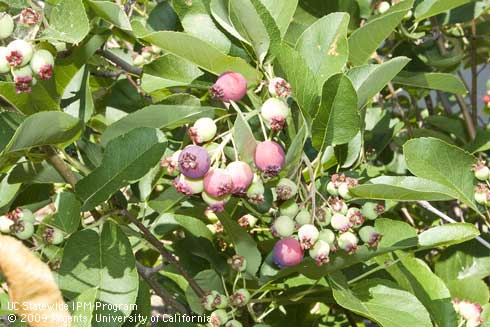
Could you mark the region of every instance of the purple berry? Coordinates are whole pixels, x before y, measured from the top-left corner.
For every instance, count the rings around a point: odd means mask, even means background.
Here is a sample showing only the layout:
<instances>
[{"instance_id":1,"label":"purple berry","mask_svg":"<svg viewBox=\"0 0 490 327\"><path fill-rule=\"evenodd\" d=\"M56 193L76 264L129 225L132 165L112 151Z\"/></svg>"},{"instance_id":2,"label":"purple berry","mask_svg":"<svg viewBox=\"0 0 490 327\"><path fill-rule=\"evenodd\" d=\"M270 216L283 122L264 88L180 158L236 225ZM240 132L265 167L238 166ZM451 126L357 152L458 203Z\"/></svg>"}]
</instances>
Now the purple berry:
<instances>
[{"instance_id":1,"label":"purple berry","mask_svg":"<svg viewBox=\"0 0 490 327\"><path fill-rule=\"evenodd\" d=\"M242 99L245 95L247 90L247 82L243 75L239 73L235 72L226 72L219 76L219 77L215 83L210 89L211 94L214 98L227 103L231 101L238 101Z\"/></svg>"},{"instance_id":2,"label":"purple berry","mask_svg":"<svg viewBox=\"0 0 490 327\"><path fill-rule=\"evenodd\" d=\"M204 190L210 195L214 197L221 197L228 194L232 192L234 187L232 177L226 169L216 168L218 169L213 169L207 172L204 178Z\"/></svg>"},{"instance_id":3,"label":"purple berry","mask_svg":"<svg viewBox=\"0 0 490 327\"><path fill-rule=\"evenodd\" d=\"M263 172L266 177L274 177L278 175L280 171L283 167L285 163L285 155L284 151L281 146L277 143L273 141L265 141L258 144L255 150L254 158L255 164L258 169Z\"/></svg>"},{"instance_id":4,"label":"purple berry","mask_svg":"<svg viewBox=\"0 0 490 327\"><path fill-rule=\"evenodd\" d=\"M233 186L233 194L244 194L252 183L254 178L254 174L252 170L248 164L244 162L240 161L234 161L227 165L226 170L232 178Z\"/></svg>"},{"instance_id":5,"label":"purple berry","mask_svg":"<svg viewBox=\"0 0 490 327\"><path fill-rule=\"evenodd\" d=\"M304 253L301 247L300 242L295 239L290 237L291 238L285 238L277 242L274 247L273 252L273 259L274 263L280 267L294 266L300 263L304 257Z\"/></svg>"},{"instance_id":6,"label":"purple berry","mask_svg":"<svg viewBox=\"0 0 490 327\"><path fill-rule=\"evenodd\" d=\"M210 158L208 152L203 148L199 146L192 145L188 146L180 153L178 161L179 161L179 168L182 174L190 178L195 178L195 179L203 177L208 171L210 167Z\"/></svg>"}]
</instances>

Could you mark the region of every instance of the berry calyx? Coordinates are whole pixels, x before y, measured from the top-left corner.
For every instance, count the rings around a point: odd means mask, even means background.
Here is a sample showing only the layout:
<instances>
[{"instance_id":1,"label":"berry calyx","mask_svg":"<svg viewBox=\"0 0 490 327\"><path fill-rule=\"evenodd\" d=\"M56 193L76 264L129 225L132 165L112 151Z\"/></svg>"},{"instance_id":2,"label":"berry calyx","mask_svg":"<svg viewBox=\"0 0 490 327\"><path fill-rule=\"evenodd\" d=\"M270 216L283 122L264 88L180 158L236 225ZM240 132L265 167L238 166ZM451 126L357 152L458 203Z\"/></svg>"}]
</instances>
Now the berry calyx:
<instances>
[{"instance_id":1,"label":"berry calyx","mask_svg":"<svg viewBox=\"0 0 490 327\"><path fill-rule=\"evenodd\" d=\"M227 195L233 191L233 181L231 176L226 169L216 168L208 171L204 177L204 189L206 193L214 197L221 197Z\"/></svg>"},{"instance_id":2,"label":"berry calyx","mask_svg":"<svg viewBox=\"0 0 490 327\"><path fill-rule=\"evenodd\" d=\"M277 143L273 141L265 141L258 144L255 150L254 159L255 164L258 169L267 177L274 177L278 175L280 171L283 167L285 163L285 155L284 151L281 146Z\"/></svg>"},{"instance_id":3,"label":"berry calyx","mask_svg":"<svg viewBox=\"0 0 490 327\"><path fill-rule=\"evenodd\" d=\"M19 67L24 66L28 64L32 58L34 51L32 45L28 42L20 39L12 41L8 44L7 49L8 50L6 58L9 63L11 67Z\"/></svg>"},{"instance_id":4,"label":"berry calyx","mask_svg":"<svg viewBox=\"0 0 490 327\"><path fill-rule=\"evenodd\" d=\"M54 62L54 58L52 54L47 50L41 49L34 52L30 64L32 70L40 79L44 80L48 80L52 78L53 74Z\"/></svg>"},{"instance_id":5,"label":"berry calyx","mask_svg":"<svg viewBox=\"0 0 490 327\"><path fill-rule=\"evenodd\" d=\"M172 174L178 166L179 164L179 157L182 151L183 150L179 150L173 153L172 156L166 158L160 163L161 167L166 167L169 174Z\"/></svg>"},{"instance_id":6,"label":"berry calyx","mask_svg":"<svg viewBox=\"0 0 490 327\"><path fill-rule=\"evenodd\" d=\"M178 192L182 193L186 195L191 195L200 193L204 190L204 186L203 179L201 178L197 179L189 178L182 174L174 180L173 183Z\"/></svg>"},{"instance_id":7,"label":"berry calyx","mask_svg":"<svg viewBox=\"0 0 490 327\"><path fill-rule=\"evenodd\" d=\"M487 185L488 184L480 183L476 186L474 196L475 200L478 204L485 205L487 204L487 202L490 198L490 190Z\"/></svg>"},{"instance_id":8,"label":"berry calyx","mask_svg":"<svg viewBox=\"0 0 490 327\"><path fill-rule=\"evenodd\" d=\"M276 78L272 78L269 82L268 89L269 93L273 96L276 96L286 98L291 94L291 87L289 83L285 80L284 79L279 77L274 77Z\"/></svg>"},{"instance_id":9,"label":"berry calyx","mask_svg":"<svg viewBox=\"0 0 490 327\"><path fill-rule=\"evenodd\" d=\"M15 25L14 24L13 18L8 14L4 12L3 12L1 13L0 14L0 40L5 39L11 36L14 30Z\"/></svg>"},{"instance_id":10,"label":"berry calyx","mask_svg":"<svg viewBox=\"0 0 490 327\"><path fill-rule=\"evenodd\" d=\"M301 226L298 231L298 236L302 249L307 250L305 249L310 249L315 243L318 239L319 235L319 231L318 230L314 225L310 224L306 224L302 226Z\"/></svg>"},{"instance_id":11,"label":"berry calyx","mask_svg":"<svg viewBox=\"0 0 490 327\"><path fill-rule=\"evenodd\" d=\"M31 8L26 8L21 11L20 16L19 22L22 24L30 26L36 25L39 20L40 15L34 10Z\"/></svg>"},{"instance_id":12,"label":"berry calyx","mask_svg":"<svg viewBox=\"0 0 490 327\"><path fill-rule=\"evenodd\" d=\"M52 245L57 245L61 244L64 240L64 236L62 231L57 228L47 227L44 231L42 235L42 238L45 243L45 244Z\"/></svg>"},{"instance_id":13,"label":"berry calyx","mask_svg":"<svg viewBox=\"0 0 490 327\"><path fill-rule=\"evenodd\" d=\"M281 267L285 267L294 266L300 263L304 257L304 253L299 242L295 239L290 237L279 240L275 245L273 251L273 261L277 266Z\"/></svg>"},{"instance_id":14,"label":"berry calyx","mask_svg":"<svg viewBox=\"0 0 490 327\"><path fill-rule=\"evenodd\" d=\"M204 176L208 171L210 167L210 158L208 153L203 147L193 145L189 145L180 153L178 161L181 173L187 177L194 178L200 178Z\"/></svg>"},{"instance_id":15,"label":"berry calyx","mask_svg":"<svg viewBox=\"0 0 490 327\"><path fill-rule=\"evenodd\" d=\"M213 98L217 99L226 103L232 101L236 102L240 100L245 96L247 89L247 82L244 76L239 73L235 72L226 72L219 76L219 77L215 83L210 89L210 92Z\"/></svg>"},{"instance_id":16,"label":"berry calyx","mask_svg":"<svg viewBox=\"0 0 490 327\"><path fill-rule=\"evenodd\" d=\"M269 124L270 128L277 131L283 129L286 119L289 114L290 110L288 105L283 100L276 98L270 98L264 102L261 108L261 114L265 121Z\"/></svg>"},{"instance_id":17,"label":"berry calyx","mask_svg":"<svg viewBox=\"0 0 490 327\"><path fill-rule=\"evenodd\" d=\"M234 307L242 307L248 304L250 300L251 296L247 289L240 289L235 292L235 293L230 296L230 304Z\"/></svg>"},{"instance_id":18,"label":"berry calyx","mask_svg":"<svg viewBox=\"0 0 490 327\"><path fill-rule=\"evenodd\" d=\"M329 259L330 247L328 243L322 240L318 240L314 245L309 251L309 253L310 257L314 259L317 265L320 266L329 262Z\"/></svg>"},{"instance_id":19,"label":"berry calyx","mask_svg":"<svg viewBox=\"0 0 490 327\"><path fill-rule=\"evenodd\" d=\"M486 165L485 161L478 161L477 163L473 165L474 177L481 181L483 181L488 180L490 176L490 170Z\"/></svg>"},{"instance_id":20,"label":"berry calyx","mask_svg":"<svg viewBox=\"0 0 490 327\"><path fill-rule=\"evenodd\" d=\"M285 201L290 199L296 195L298 190L297 184L293 181L289 179L285 178L281 178L279 182L276 187L276 191L277 197L278 200Z\"/></svg>"},{"instance_id":21,"label":"berry calyx","mask_svg":"<svg viewBox=\"0 0 490 327\"><path fill-rule=\"evenodd\" d=\"M333 228L342 232L346 232L348 230L352 227L352 223L350 221L346 216L339 213L335 213L332 217L331 221L331 225Z\"/></svg>"},{"instance_id":22,"label":"berry calyx","mask_svg":"<svg viewBox=\"0 0 490 327\"><path fill-rule=\"evenodd\" d=\"M286 216L279 216L274 222L271 228L271 230L274 236L283 238L291 236L294 232L295 230L295 226L294 222L290 217Z\"/></svg>"},{"instance_id":23,"label":"berry calyx","mask_svg":"<svg viewBox=\"0 0 490 327\"><path fill-rule=\"evenodd\" d=\"M242 161L232 161L226 168L226 170L231 177L233 186L232 193L240 195L244 194L252 183L254 178L254 174L250 166L246 163Z\"/></svg>"},{"instance_id":24,"label":"berry calyx","mask_svg":"<svg viewBox=\"0 0 490 327\"><path fill-rule=\"evenodd\" d=\"M247 263L245 258L242 256L238 255L234 255L234 256L227 260L227 262L234 270L242 272L246 270Z\"/></svg>"},{"instance_id":25,"label":"berry calyx","mask_svg":"<svg viewBox=\"0 0 490 327\"><path fill-rule=\"evenodd\" d=\"M381 234L377 232L375 228L371 226L363 226L359 231L359 236L363 242L367 244L369 248L370 247L376 247L381 239Z\"/></svg>"},{"instance_id":26,"label":"berry calyx","mask_svg":"<svg viewBox=\"0 0 490 327\"><path fill-rule=\"evenodd\" d=\"M339 248L350 254L351 253L355 252L357 249L358 239L356 235L350 232L346 232L338 236L337 243Z\"/></svg>"},{"instance_id":27,"label":"berry calyx","mask_svg":"<svg viewBox=\"0 0 490 327\"><path fill-rule=\"evenodd\" d=\"M251 214L247 214L238 219L238 223L241 227L248 228L253 228L255 225L258 219L252 215Z\"/></svg>"},{"instance_id":28,"label":"berry calyx","mask_svg":"<svg viewBox=\"0 0 490 327\"><path fill-rule=\"evenodd\" d=\"M0 74L7 73L10 71L10 65L6 58L8 51L6 47L0 47Z\"/></svg>"},{"instance_id":29,"label":"berry calyx","mask_svg":"<svg viewBox=\"0 0 490 327\"><path fill-rule=\"evenodd\" d=\"M20 221L15 222L11 227L11 232L13 232L18 239L22 240L26 240L30 238L31 238L34 233L34 226L31 222L18 220Z\"/></svg>"},{"instance_id":30,"label":"berry calyx","mask_svg":"<svg viewBox=\"0 0 490 327\"><path fill-rule=\"evenodd\" d=\"M335 213L335 212L343 214L347 214L348 208L348 207L344 201L340 198L338 197L334 197L329 200L329 205L332 211Z\"/></svg>"},{"instance_id":31,"label":"berry calyx","mask_svg":"<svg viewBox=\"0 0 490 327\"><path fill-rule=\"evenodd\" d=\"M363 224L365 219L360 209L354 207L350 207L352 208L349 208L346 216L354 227L358 227L362 225Z\"/></svg>"},{"instance_id":32,"label":"berry calyx","mask_svg":"<svg viewBox=\"0 0 490 327\"><path fill-rule=\"evenodd\" d=\"M31 87L33 83L33 73L30 67L28 66L23 66L25 67L15 68L12 71L12 76L13 74L16 89L16 93L28 93L32 91Z\"/></svg>"},{"instance_id":33,"label":"berry calyx","mask_svg":"<svg viewBox=\"0 0 490 327\"><path fill-rule=\"evenodd\" d=\"M364 217L368 219L373 220L375 219L384 212L384 205L372 202L367 202L362 206L361 211Z\"/></svg>"},{"instance_id":34,"label":"berry calyx","mask_svg":"<svg viewBox=\"0 0 490 327\"><path fill-rule=\"evenodd\" d=\"M192 140L196 143L202 143L207 142L213 139L216 134L217 130L217 126L213 119L206 117L202 117L204 118L199 118L189 130L188 133Z\"/></svg>"}]
</instances>

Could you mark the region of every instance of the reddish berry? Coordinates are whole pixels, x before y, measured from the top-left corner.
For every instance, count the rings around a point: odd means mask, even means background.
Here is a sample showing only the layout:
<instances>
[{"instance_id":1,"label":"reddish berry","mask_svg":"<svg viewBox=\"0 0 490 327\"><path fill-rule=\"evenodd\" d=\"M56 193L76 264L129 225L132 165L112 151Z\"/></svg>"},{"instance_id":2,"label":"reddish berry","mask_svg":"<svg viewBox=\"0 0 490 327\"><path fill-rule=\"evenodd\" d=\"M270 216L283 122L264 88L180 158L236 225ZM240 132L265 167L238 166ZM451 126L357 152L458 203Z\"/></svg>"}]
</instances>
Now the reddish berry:
<instances>
[{"instance_id":1,"label":"reddish berry","mask_svg":"<svg viewBox=\"0 0 490 327\"><path fill-rule=\"evenodd\" d=\"M484 97L483 95L482 101L486 104L490 103L490 95L485 95Z\"/></svg>"},{"instance_id":2,"label":"reddish berry","mask_svg":"<svg viewBox=\"0 0 490 327\"><path fill-rule=\"evenodd\" d=\"M212 169L205 174L204 181L204 190L210 195L214 197L221 197L230 193L233 191L233 181L231 176L226 169L216 168L218 169Z\"/></svg>"},{"instance_id":3,"label":"reddish berry","mask_svg":"<svg viewBox=\"0 0 490 327\"><path fill-rule=\"evenodd\" d=\"M284 151L281 146L277 143L273 141L265 141L258 144L255 150L254 160L256 166L259 170L263 172L266 177L274 177L278 175L280 171L283 167L285 163L285 155Z\"/></svg>"},{"instance_id":4,"label":"reddish berry","mask_svg":"<svg viewBox=\"0 0 490 327\"><path fill-rule=\"evenodd\" d=\"M219 77L215 83L210 89L210 92L214 98L227 103L231 101L238 101L242 99L245 95L247 90L247 82L245 78L240 73L234 72L226 72L219 76Z\"/></svg>"},{"instance_id":5,"label":"reddish berry","mask_svg":"<svg viewBox=\"0 0 490 327\"><path fill-rule=\"evenodd\" d=\"M280 267L294 266L300 263L304 257L304 253L299 242L293 238L285 238L278 241L275 245L273 251L273 259L274 263Z\"/></svg>"},{"instance_id":6,"label":"reddish berry","mask_svg":"<svg viewBox=\"0 0 490 327\"><path fill-rule=\"evenodd\" d=\"M251 168L247 163L240 161L234 161L227 165L226 170L232 178L233 186L233 194L244 194L252 183L254 178L254 174Z\"/></svg>"},{"instance_id":7,"label":"reddish berry","mask_svg":"<svg viewBox=\"0 0 490 327\"><path fill-rule=\"evenodd\" d=\"M210 158L208 152L203 148L199 146L192 145L188 146L180 153L178 161L179 161L179 168L181 173L187 177L194 178L200 178L204 176L209 170L210 166Z\"/></svg>"}]
</instances>

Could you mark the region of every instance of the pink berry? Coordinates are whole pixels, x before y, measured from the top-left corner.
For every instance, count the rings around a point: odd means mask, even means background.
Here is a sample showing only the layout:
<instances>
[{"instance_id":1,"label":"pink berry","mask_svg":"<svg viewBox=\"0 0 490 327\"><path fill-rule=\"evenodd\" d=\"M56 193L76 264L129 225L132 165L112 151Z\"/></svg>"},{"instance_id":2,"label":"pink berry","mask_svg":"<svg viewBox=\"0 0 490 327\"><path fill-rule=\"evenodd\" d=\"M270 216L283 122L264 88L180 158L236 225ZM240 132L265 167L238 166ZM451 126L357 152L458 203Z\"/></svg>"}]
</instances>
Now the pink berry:
<instances>
[{"instance_id":1,"label":"pink berry","mask_svg":"<svg viewBox=\"0 0 490 327\"><path fill-rule=\"evenodd\" d=\"M273 141L265 141L258 144L255 150L254 160L256 166L259 170L263 172L266 177L274 177L278 175L280 171L283 167L285 163L285 155L284 151L281 146L277 143Z\"/></svg>"},{"instance_id":2,"label":"pink berry","mask_svg":"<svg viewBox=\"0 0 490 327\"><path fill-rule=\"evenodd\" d=\"M300 242L293 238L284 238L277 242L274 247L273 252L273 259L274 263L280 267L294 266L298 264L302 261L304 254L303 250L301 247Z\"/></svg>"},{"instance_id":3,"label":"pink berry","mask_svg":"<svg viewBox=\"0 0 490 327\"><path fill-rule=\"evenodd\" d=\"M228 194L232 192L233 188L233 181L231 176L226 169L216 168L218 169L213 169L207 172L204 178L204 190L210 195L214 197L221 197Z\"/></svg>"},{"instance_id":4,"label":"pink berry","mask_svg":"<svg viewBox=\"0 0 490 327\"><path fill-rule=\"evenodd\" d=\"M253 181L254 177L253 171L247 163L240 161L234 161L227 165L226 170L232 178L233 186L233 194L241 194L245 193Z\"/></svg>"},{"instance_id":5,"label":"pink berry","mask_svg":"<svg viewBox=\"0 0 490 327\"><path fill-rule=\"evenodd\" d=\"M178 161L179 161L179 168L181 173L187 177L194 178L200 178L204 176L209 170L210 166L210 158L208 152L203 148L199 146L192 145L188 146L180 153Z\"/></svg>"},{"instance_id":6,"label":"pink berry","mask_svg":"<svg viewBox=\"0 0 490 327\"><path fill-rule=\"evenodd\" d=\"M247 90L247 82L244 76L239 73L235 72L226 72L219 76L219 77L215 83L210 89L211 94L214 98L222 101L227 103L231 101L238 101L242 99L245 95Z\"/></svg>"},{"instance_id":7,"label":"pink berry","mask_svg":"<svg viewBox=\"0 0 490 327\"><path fill-rule=\"evenodd\" d=\"M482 99L482 100L485 104L490 103L490 95L485 95Z\"/></svg>"},{"instance_id":8,"label":"pink berry","mask_svg":"<svg viewBox=\"0 0 490 327\"><path fill-rule=\"evenodd\" d=\"M336 230L338 230L342 232L346 232L348 230L352 227L352 224L349 219L345 216L339 213L335 213L332 217L331 222L331 226Z\"/></svg>"},{"instance_id":9,"label":"pink berry","mask_svg":"<svg viewBox=\"0 0 490 327\"><path fill-rule=\"evenodd\" d=\"M31 69L28 65L24 67L16 68L12 70L12 73L14 77L14 80L16 89L16 93L30 93L32 89L31 88L31 87L33 83L33 74Z\"/></svg>"}]
</instances>

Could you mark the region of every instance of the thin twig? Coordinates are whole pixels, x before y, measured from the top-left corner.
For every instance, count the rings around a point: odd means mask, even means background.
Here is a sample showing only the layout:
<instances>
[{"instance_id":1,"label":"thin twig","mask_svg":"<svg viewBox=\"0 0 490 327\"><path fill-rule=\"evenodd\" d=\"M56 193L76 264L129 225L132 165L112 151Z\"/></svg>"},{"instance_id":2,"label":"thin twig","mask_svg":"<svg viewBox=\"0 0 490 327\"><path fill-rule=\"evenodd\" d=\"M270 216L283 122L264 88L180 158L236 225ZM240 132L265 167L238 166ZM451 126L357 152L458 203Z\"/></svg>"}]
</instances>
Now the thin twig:
<instances>
[{"instance_id":1,"label":"thin twig","mask_svg":"<svg viewBox=\"0 0 490 327\"><path fill-rule=\"evenodd\" d=\"M52 146L47 145L42 147L43 152L47 155L47 160L63 178L74 190L77 182L77 178L73 172L70 168L58 155L56 151Z\"/></svg>"},{"instance_id":2,"label":"thin twig","mask_svg":"<svg viewBox=\"0 0 490 327\"><path fill-rule=\"evenodd\" d=\"M474 19L471 24L471 29L472 33L471 40L471 49L470 53L471 57L471 74L472 78L471 97L472 112L473 124L477 125L478 113L477 92L478 88L478 84L477 61L477 44L475 36L476 36L476 23Z\"/></svg>"},{"instance_id":3,"label":"thin twig","mask_svg":"<svg viewBox=\"0 0 490 327\"><path fill-rule=\"evenodd\" d=\"M309 197L311 198L312 208L311 223L313 224L314 220L316 216L316 195L315 176L311 162L305 153L304 155L303 153L303 160L307 166L310 177L310 191L309 189L310 194ZM319 163L320 165L321 163L321 159Z\"/></svg>"},{"instance_id":4,"label":"thin twig","mask_svg":"<svg viewBox=\"0 0 490 327\"><path fill-rule=\"evenodd\" d=\"M96 53L109 60L122 69L130 73L138 76L142 74L143 70L142 68L133 66L113 53L107 50L102 49L98 49Z\"/></svg>"},{"instance_id":5,"label":"thin twig","mask_svg":"<svg viewBox=\"0 0 490 327\"><path fill-rule=\"evenodd\" d=\"M121 213L137 227L143 234L146 240L155 247L166 260L171 263L175 265L175 266L183 277L188 281L189 285L195 292L199 297L203 297L205 294L204 290L199 286L192 276L187 273L179 262L172 253L167 250L164 246L151 232L140 220L132 214L126 209L121 209Z\"/></svg>"},{"instance_id":6,"label":"thin twig","mask_svg":"<svg viewBox=\"0 0 490 327\"><path fill-rule=\"evenodd\" d=\"M189 313L189 310L183 304L178 301L166 290L160 285L156 279L154 269L143 266L140 262L136 262L137 269L139 274L146 282L155 293L163 300L165 304L167 304L171 306L181 313Z\"/></svg>"},{"instance_id":7,"label":"thin twig","mask_svg":"<svg viewBox=\"0 0 490 327\"><path fill-rule=\"evenodd\" d=\"M444 220L451 223L457 223L457 221L448 216L434 207L427 201L417 201L417 204L438 216ZM490 249L490 243L486 241L486 240L479 236L478 235L475 239L481 244L487 248Z\"/></svg>"}]
</instances>

